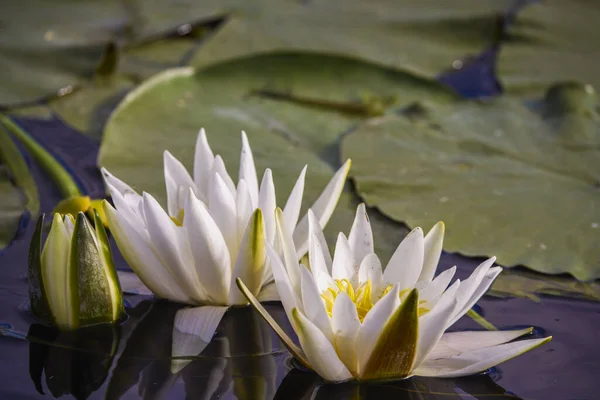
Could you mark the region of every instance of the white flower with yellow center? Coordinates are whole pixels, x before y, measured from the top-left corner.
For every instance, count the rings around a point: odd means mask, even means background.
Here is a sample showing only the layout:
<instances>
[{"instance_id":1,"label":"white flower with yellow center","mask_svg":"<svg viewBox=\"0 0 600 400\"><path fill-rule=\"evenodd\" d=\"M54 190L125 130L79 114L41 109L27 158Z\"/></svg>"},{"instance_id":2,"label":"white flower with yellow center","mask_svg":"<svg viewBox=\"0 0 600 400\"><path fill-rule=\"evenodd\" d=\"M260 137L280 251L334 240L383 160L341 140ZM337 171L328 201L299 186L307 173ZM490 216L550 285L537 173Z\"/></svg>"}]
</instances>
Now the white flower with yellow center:
<instances>
[{"instance_id":1,"label":"white flower with yellow center","mask_svg":"<svg viewBox=\"0 0 600 400\"><path fill-rule=\"evenodd\" d=\"M299 361L328 381L400 379L412 376L455 377L478 373L547 342L551 338L511 341L530 332L530 330L443 333L468 311L488 289L502 268L492 266L496 258L490 258L479 265L467 280L457 280L448 287L457 267L450 268L433 279L442 249L444 226L440 221L424 238L421 228L414 228L400 244L384 270L374 252L372 230L363 204L360 204L349 237L339 234L332 259L317 219L309 210L309 268L295 261L295 247L280 209L276 218L280 252L267 245L267 250L281 300L302 346L297 347L275 323L247 289L241 278L237 285L271 325Z\"/></svg>"},{"instance_id":2,"label":"white flower with yellow center","mask_svg":"<svg viewBox=\"0 0 600 400\"><path fill-rule=\"evenodd\" d=\"M128 185L115 177L103 168L102 173L116 207L104 202L108 224L124 257L137 276L157 297L194 305L216 306L214 313L204 306L202 313L215 329L227 306L247 304L247 300L235 286L235 278L241 277L260 300L278 300L271 270L265 256L265 243L273 244L276 230L274 212L277 206L272 171L267 168L259 188L253 156L246 135L243 131L238 184L234 184L221 157L213 154L202 129L196 143L193 179L182 164L166 150L164 154L164 171L167 193L167 213L150 194L140 195ZM283 213L287 225L295 227L295 235L302 239L296 243L299 259L307 250L308 216L304 217L298 224L306 171L306 166L301 172L287 200ZM350 165L349 160L334 175L312 207L321 224L325 224L329 219L341 194Z\"/></svg>"}]
</instances>

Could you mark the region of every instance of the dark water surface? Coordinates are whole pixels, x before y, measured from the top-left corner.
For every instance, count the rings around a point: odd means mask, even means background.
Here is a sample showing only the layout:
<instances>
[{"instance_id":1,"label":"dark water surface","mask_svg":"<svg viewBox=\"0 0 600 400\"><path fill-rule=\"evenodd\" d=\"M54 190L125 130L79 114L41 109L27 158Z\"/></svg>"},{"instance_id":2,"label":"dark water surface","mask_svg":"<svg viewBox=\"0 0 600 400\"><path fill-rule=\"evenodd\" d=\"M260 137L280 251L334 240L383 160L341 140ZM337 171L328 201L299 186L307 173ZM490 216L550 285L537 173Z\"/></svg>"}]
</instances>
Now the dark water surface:
<instances>
[{"instance_id":1,"label":"dark water surface","mask_svg":"<svg viewBox=\"0 0 600 400\"><path fill-rule=\"evenodd\" d=\"M484 298L478 303L479 310L491 322L501 329L535 326L535 336L555 336L552 342L503 364L482 375L457 379L415 378L391 384L345 385L326 385L314 374L295 368L289 355L272 331L252 308L229 309L214 338L199 357L172 361L173 317L180 306L142 296L127 296L127 318L120 326L88 329L74 334L59 333L36 323L26 310L27 296L26 270L28 243L33 227L25 217L18 239L0 254L0 329L5 328L0 338L0 400L49 398L65 396L80 399L291 399L495 399L499 398L548 399L600 399L600 350L596 341L600 336L600 304L588 302L546 297L539 303L524 299L499 300ZM74 131L59 121L38 121L18 120L20 124L62 161L67 168L74 171L80 185L91 197L102 197L105 191L95 165L98 143ZM494 75L495 50L491 49L471 61L467 67L441 75L440 80L454 87L467 97L497 95L502 90ZM50 212L60 197L51 183L33 163L32 170L40 191L41 211ZM458 278L467 277L480 260L444 253L439 270L458 265ZM294 336L280 304L274 302L266 307L292 336ZM465 316L451 330L483 329ZM127 267L114 247L117 266Z\"/></svg>"}]
</instances>

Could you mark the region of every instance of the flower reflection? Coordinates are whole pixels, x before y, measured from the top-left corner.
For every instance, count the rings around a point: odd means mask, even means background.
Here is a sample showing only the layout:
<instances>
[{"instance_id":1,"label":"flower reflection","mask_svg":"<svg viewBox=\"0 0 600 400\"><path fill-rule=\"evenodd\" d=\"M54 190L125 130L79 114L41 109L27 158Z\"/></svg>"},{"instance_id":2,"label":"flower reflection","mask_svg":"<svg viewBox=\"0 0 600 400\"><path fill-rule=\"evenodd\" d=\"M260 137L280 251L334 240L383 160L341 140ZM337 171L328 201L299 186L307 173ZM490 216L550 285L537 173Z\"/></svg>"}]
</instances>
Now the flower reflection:
<instances>
[{"instance_id":1,"label":"flower reflection","mask_svg":"<svg viewBox=\"0 0 600 400\"><path fill-rule=\"evenodd\" d=\"M326 400L330 399L343 400L380 400L386 398L398 400L411 400L457 398L465 398L482 400L502 398L521 399L499 385L488 375L479 375L454 379L447 379L416 377L406 380L389 383L364 383L350 382L342 384L335 384L327 383L315 374L294 368L284 378L275 395L274 400Z\"/></svg>"},{"instance_id":2,"label":"flower reflection","mask_svg":"<svg viewBox=\"0 0 600 400\"><path fill-rule=\"evenodd\" d=\"M137 394L144 399L185 398L203 398L273 399L277 386L278 361L288 357L278 339L256 311L250 308L232 308L225 314L212 340L185 331L190 322L180 323L182 314L189 310L173 303L144 301L129 312L133 316L128 323L130 327L125 346L116 364L107 388L106 398L115 400L125 398L137 387ZM266 305L283 324L286 318L284 310L279 305Z\"/></svg>"},{"instance_id":3,"label":"flower reflection","mask_svg":"<svg viewBox=\"0 0 600 400\"><path fill-rule=\"evenodd\" d=\"M44 394L44 375L47 390L56 398L66 394L71 394L78 400L87 399L92 393L100 388L106 379L119 343L119 328L115 326L104 325L82 328L74 332L59 332L57 329L38 324L34 324L30 326L27 338L29 342L29 366L30 376L36 388L40 394Z\"/></svg>"}]
</instances>

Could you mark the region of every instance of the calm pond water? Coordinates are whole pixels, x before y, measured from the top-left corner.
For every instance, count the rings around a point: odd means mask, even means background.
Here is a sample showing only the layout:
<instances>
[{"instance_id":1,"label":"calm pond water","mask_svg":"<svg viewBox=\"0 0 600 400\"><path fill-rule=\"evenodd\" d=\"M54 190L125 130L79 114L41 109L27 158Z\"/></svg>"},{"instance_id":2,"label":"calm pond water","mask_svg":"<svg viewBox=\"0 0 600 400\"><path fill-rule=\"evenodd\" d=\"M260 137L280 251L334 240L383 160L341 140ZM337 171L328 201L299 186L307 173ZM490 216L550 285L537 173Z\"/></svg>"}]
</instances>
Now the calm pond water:
<instances>
[{"instance_id":1,"label":"calm pond water","mask_svg":"<svg viewBox=\"0 0 600 400\"><path fill-rule=\"evenodd\" d=\"M553 342L477 376L457 379L433 379L415 378L395 383L363 385L326 385L315 375L296 368L281 343L255 311L249 308L230 309L224 318L213 340L199 357L171 360L174 315L180 306L142 296L127 296L127 319L119 326L88 329L77 334L63 334L38 324L26 310L27 296L26 270L28 242L33 227L24 219L22 231L14 244L0 254L0 324L5 335L0 335L0 399L33 399L65 396L80 399L291 399L490 399L505 398L542 399L597 399L600 392L600 351L596 341L600 324L600 304L546 297L539 303L521 299L500 300L483 298L478 305L486 318L501 329L534 326L536 336L554 335ZM95 166L98 144L72 130L57 120L40 122L19 120L20 124L45 145L74 172L83 188L93 197L101 197L105 192ZM468 68L441 76L440 80L453 86L466 96L495 95L501 90L493 74L494 51L485 53ZM40 171L31 165L41 194L41 211L50 212L60 196ZM467 277L479 261L451 254L443 254L439 271L457 264L459 278ZM280 304L274 303L266 307L292 336L292 331ZM481 329L474 321L465 316L451 330ZM125 262L117 255L117 267L126 268Z\"/></svg>"}]
</instances>

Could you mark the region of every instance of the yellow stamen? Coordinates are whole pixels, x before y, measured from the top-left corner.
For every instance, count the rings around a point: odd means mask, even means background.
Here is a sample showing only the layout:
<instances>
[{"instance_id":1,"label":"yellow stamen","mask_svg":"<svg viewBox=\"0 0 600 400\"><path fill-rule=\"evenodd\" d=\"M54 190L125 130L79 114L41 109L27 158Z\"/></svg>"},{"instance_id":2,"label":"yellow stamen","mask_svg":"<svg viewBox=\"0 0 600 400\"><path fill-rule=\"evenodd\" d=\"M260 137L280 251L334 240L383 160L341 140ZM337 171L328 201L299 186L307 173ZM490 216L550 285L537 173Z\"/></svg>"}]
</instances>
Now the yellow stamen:
<instances>
[{"instance_id":1,"label":"yellow stamen","mask_svg":"<svg viewBox=\"0 0 600 400\"><path fill-rule=\"evenodd\" d=\"M367 314L377 301L391 291L393 285L389 285L383 290L381 294L375 302L372 301L372 282L369 280L361 285L355 290L353 286L349 280L345 279L339 280L339 279L334 280L335 286L326 289L321 295L324 302L325 308L329 316L332 317L333 306L338 295L342 292L346 293L351 300L355 305L359 319L362 323ZM424 304L426 300L419 301L420 306L418 310L418 316L424 315L430 311ZM403 301L410 292L410 289L405 289L400 292L399 297Z\"/></svg>"},{"instance_id":2,"label":"yellow stamen","mask_svg":"<svg viewBox=\"0 0 600 400\"><path fill-rule=\"evenodd\" d=\"M170 216L171 220L178 226L183 226L184 213L184 209L181 209L178 213L176 217Z\"/></svg>"}]
</instances>

